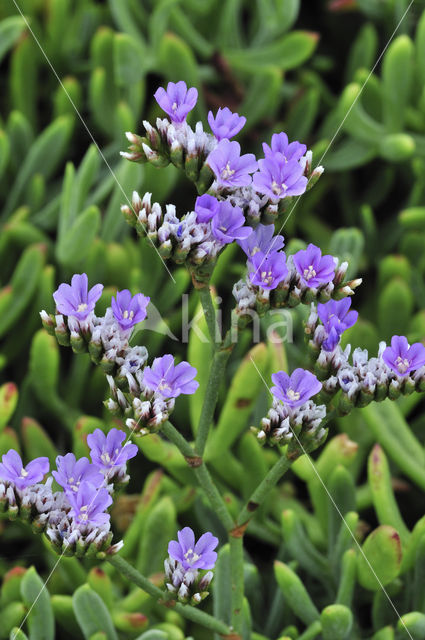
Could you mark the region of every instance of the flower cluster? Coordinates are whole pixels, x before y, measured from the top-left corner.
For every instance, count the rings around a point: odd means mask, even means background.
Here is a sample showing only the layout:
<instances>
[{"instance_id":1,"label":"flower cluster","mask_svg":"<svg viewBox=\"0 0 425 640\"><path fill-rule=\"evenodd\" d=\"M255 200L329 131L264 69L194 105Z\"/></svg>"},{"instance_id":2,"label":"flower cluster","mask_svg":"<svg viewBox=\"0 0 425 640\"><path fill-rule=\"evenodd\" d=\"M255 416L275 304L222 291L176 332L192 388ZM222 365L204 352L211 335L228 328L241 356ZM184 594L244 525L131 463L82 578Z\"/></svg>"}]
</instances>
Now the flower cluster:
<instances>
[{"instance_id":1,"label":"flower cluster","mask_svg":"<svg viewBox=\"0 0 425 640\"><path fill-rule=\"evenodd\" d=\"M76 353L88 352L95 363L100 365L107 375L111 396L105 403L109 411L127 418L127 426L141 435L156 429L167 420L174 407L175 398L182 394L191 394L196 391L198 384L194 379L197 371L186 362L174 363L174 357L168 354L154 360L151 366L147 366L148 352L144 346L130 346L129 340L135 326L146 318L149 298L139 293L133 296L128 290L118 291L102 318L95 315L95 305L104 288L99 283L89 290L87 274L74 274L70 284L62 283L53 295L58 313L51 315L41 311L42 324L50 334L56 336L59 343L66 346L70 345Z\"/></svg>"},{"instance_id":2,"label":"flower cluster","mask_svg":"<svg viewBox=\"0 0 425 640\"><path fill-rule=\"evenodd\" d=\"M107 511L111 504L115 486L128 481L126 470L127 461L137 455L138 447L125 441L125 433L114 428L106 436L99 428L87 437L91 460L85 457L77 459L72 452L56 458L56 470L43 482L50 466L48 458L42 457L34 459L25 466L19 454L12 449L2 456L0 467L0 498L1 510L6 512L9 517L20 517L30 522L36 532L45 532L52 545L58 552L68 555L94 555L110 548L112 537L110 529L110 517ZM62 488L58 491L52 490L53 480Z\"/></svg>"},{"instance_id":3,"label":"flower cluster","mask_svg":"<svg viewBox=\"0 0 425 640\"><path fill-rule=\"evenodd\" d=\"M164 565L165 571L165 585L169 592L175 595L178 600L184 603L189 603L193 605L199 604L208 594L207 589L213 577L212 569L213 569L218 555L214 550L218 544L218 539L209 532L202 535L196 543L193 529L186 527L177 533L178 541L170 541L168 548L169 557L165 561Z\"/></svg>"}]
</instances>

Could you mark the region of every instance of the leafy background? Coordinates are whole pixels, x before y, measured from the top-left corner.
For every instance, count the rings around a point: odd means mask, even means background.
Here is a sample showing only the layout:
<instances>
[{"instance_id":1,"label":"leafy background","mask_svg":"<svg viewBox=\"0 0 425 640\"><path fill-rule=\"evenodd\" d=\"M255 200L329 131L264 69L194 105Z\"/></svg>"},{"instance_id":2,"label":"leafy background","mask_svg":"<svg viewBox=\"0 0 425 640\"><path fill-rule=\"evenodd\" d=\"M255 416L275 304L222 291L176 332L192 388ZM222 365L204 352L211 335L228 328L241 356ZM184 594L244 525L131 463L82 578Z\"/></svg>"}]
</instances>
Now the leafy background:
<instances>
[{"instance_id":1,"label":"leafy background","mask_svg":"<svg viewBox=\"0 0 425 640\"><path fill-rule=\"evenodd\" d=\"M153 120L160 113L152 95L157 86L180 78L199 89L200 99L191 118L206 121L207 110L227 105L248 118L239 139L245 150L260 154L261 142L280 130L310 146L327 170L316 187L298 203L283 229L290 251L310 241L350 262L350 275L365 278L354 304L362 316L346 340L375 352L379 342L399 332L420 341L425 333L425 2L415 0L375 69L375 64L407 8L407 0L337 0L313 3L296 0L162 0L158 1L28 0L18 2L33 34L10 0L0 6L0 433L0 454L12 447L22 450L26 458L73 450L78 456L86 453L85 435L102 423L105 429L114 421L102 410L106 389L104 378L85 356L71 357L40 329L38 310L53 311L52 292L75 272L87 271L90 281L106 284L100 306L106 307L115 288L128 288L150 295L165 322L178 338L181 333L181 295L190 291L189 276L183 268L174 271L175 286L152 249L135 239L118 210L134 190L152 192L155 201L175 203L181 211L193 207L193 187L172 166L161 170L126 162L118 154L126 148L125 131L141 132L143 119ZM398 621L379 590L359 574L355 601L337 597L351 560L342 560L350 546L325 494L307 468L300 464L287 482L274 492L251 528L247 540L246 591L256 633L272 638L294 637L315 622L323 608L337 601L353 609L355 620L351 638L365 638ZM361 524L351 524L360 542L379 525L396 527L403 540L403 558L384 581L402 614L425 613L423 532L425 419L417 395L389 406L368 408L332 425L332 439L317 459L317 468L344 513L360 513ZM174 612L161 610L138 591L129 593L108 568L63 558L25 626L30 638L88 638L102 630L108 639L135 637L148 628L148 638L208 638L204 631L189 626ZM148 574L160 572L168 540L176 534L177 522L220 534L220 525L196 491L194 478L170 444L153 435L138 442L142 452L131 467L129 494L121 496L114 507L113 522L117 537L125 535L125 556ZM248 348L266 378L289 359L291 368L305 361L302 339L303 312L293 311L295 342L283 348L263 343L253 347L250 332L244 334L232 359L209 460L231 505L247 495L274 459L274 452L257 449L246 429L264 415L269 398L242 355ZM20 624L41 580L56 561L51 552L21 524L0 521L1 558L0 637L7 638L12 627ZM244 270L242 257L234 247L223 253L213 279L226 311L231 307L231 285ZM184 355L187 346L169 338L159 317L155 329L136 336L153 356L169 351ZM226 619L228 551L222 548L215 582L214 611ZM186 433L193 429L201 407L197 396L178 402L173 421ZM295 575L271 563L276 556L302 578L312 602L297 610L286 588ZM187 355L205 385L208 348L191 332ZM81 601L107 604L99 628L91 626ZM406 526L381 507L394 488ZM418 638L425 638L425 617L413 620ZM371 453L375 441L380 443L378 468ZM197 298L190 293L189 311L196 312ZM335 540L340 540L339 556L333 557ZM377 467L382 485L372 482ZM323 638L343 638L324 630Z\"/></svg>"}]
</instances>

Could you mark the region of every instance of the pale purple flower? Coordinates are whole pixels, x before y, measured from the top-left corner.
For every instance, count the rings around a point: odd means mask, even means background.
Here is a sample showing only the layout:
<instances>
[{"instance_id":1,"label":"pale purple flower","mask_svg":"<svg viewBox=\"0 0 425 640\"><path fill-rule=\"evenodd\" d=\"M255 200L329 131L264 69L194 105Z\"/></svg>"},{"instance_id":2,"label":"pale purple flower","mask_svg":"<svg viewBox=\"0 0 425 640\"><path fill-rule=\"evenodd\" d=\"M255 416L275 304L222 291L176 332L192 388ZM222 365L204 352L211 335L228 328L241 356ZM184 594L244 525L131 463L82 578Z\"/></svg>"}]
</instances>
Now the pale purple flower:
<instances>
[{"instance_id":1,"label":"pale purple flower","mask_svg":"<svg viewBox=\"0 0 425 640\"><path fill-rule=\"evenodd\" d=\"M314 374L307 370L300 368L296 368L290 376L285 371L280 371L272 375L272 381L277 386L271 387L271 393L277 398L286 404L291 407L296 407L300 406L320 391L322 387L322 383L318 380Z\"/></svg>"},{"instance_id":2,"label":"pale purple flower","mask_svg":"<svg viewBox=\"0 0 425 640\"><path fill-rule=\"evenodd\" d=\"M168 114L173 122L180 123L184 121L187 115L194 107L197 101L198 95L197 89L193 87L188 89L185 81L180 81L176 83L169 82L166 90L162 87L158 88L154 95L155 98L160 107Z\"/></svg>"},{"instance_id":3,"label":"pale purple flower","mask_svg":"<svg viewBox=\"0 0 425 640\"><path fill-rule=\"evenodd\" d=\"M270 156L273 156L278 153L282 155L286 161L293 160L297 161L305 154L307 149L306 145L295 141L289 144L287 133L282 132L278 134L273 134L271 141L271 147L267 144L263 142L263 150L266 158Z\"/></svg>"},{"instance_id":4,"label":"pale purple flower","mask_svg":"<svg viewBox=\"0 0 425 640\"><path fill-rule=\"evenodd\" d=\"M195 212L197 215L197 221L203 223L210 221L216 214L218 212L220 204L218 200L215 197L208 194L204 194L196 198L195 205Z\"/></svg>"},{"instance_id":5,"label":"pale purple flower","mask_svg":"<svg viewBox=\"0 0 425 640\"><path fill-rule=\"evenodd\" d=\"M24 466L21 457L14 449L10 449L7 453L2 455L2 461L0 464L0 480L12 483L17 489L22 490L39 482L43 479L44 475L49 471L49 461L47 457L40 457L36 458Z\"/></svg>"},{"instance_id":6,"label":"pale purple flower","mask_svg":"<svg viewBox=\"0 0 425 640\"><path fill-rule=\"evenodd\" d=\"M244 126L246 122L246 118L244 116L240 116L236 113L232 113L228 107L219 108L214 119L213 111L209 111L208 116L208 122L214 135L219 141L223 139L229 139L235 136Z\"/></svg>"},{"instance_id":7,"label":"pale purple flower","mask_svg":"<svg viewBox=\"0 0 425 640\"><path fill-rule=\"evenodd\" d=\"M303 174L303 169L298 162L294 160L286 161L281 154L277 153L258 161L259 171L253 175L253 185L257 192L267 195L274 200L284 198L288 196L295 196L300 195L305 192L308 180Z\"/></svg>"},{"instance_id":8,"label":"pale purple flower","mask_svg":"<svg viewBox=\"0 0 425 640\"><path fill-rule=\"evenodd\" d=\"M190 527L186 527L177 533L178 541L170 541L168 548L168 552L171 557L182 565L184 569L189 570L202 569L207 570L213 568L217 558L217 554L214 550L217 546L219 541L212 533L208 532L202 535L195 544L195 536L193 531Z\"/></svg>"},{"instance_id":9,"label":"pale purple flower","mask_svg":"<svg viewBox=\"0 0 425 640\"><path fill-rule=\"evenodd\" d=\"M345 298L339 301L331 300L326 303L317 305L317 313L325 328L327 336L321 347L326 351L332 351L338 343L343 332L355 324L358 318L358 311L350 310L351 302L351 298Z\"/></svg>"},{"instance_id":10,"label":"pale purple flower","mask_svg":"<svg viewBox=\"0 0 425 640\"><path fill-rule=\"evenodd\" d=\"M109 514L104 512L112 503L112 498L106 488L98 488L86 481L82 481L77 492L67 494L68 499L72 507L68 515L73 518L78 525L83 526L90 524L100 526L106 524L110 518Z\"/></svg>"},{"instance_id":11,"label":"pale purple flower","mask_svg":"<svg viewBox=\"0 0 425 640\"><path fill-rule=\"evenodd\" d=\"M257 170L258 165L254 154L250 154L240 155L241 150L239 142L222 139L215 149L211 151L207 159L207 163L215 175L219 185L230 187L238 187L247 186L251 183L252 179L250 174Z\"/></svg>"},{"instance_id":12,"label":"pale purple flower","mask_svg":"<svg viewBox=\"0 0 425 640\"><path fill-rule=\"evenodd\" d=\"M251 282L255 285L267 290L275 289L280 282L285 279L288 273L286 262L286 255L282 252L274 252L267 254L260 252L256 252L248 262L248 267L250 271L249 275Z\"/></svg>"},{"instance_id":13,"label":"pale purple flower","mask_svg":"<svg viewBox=\"0 0 425 640\"><path fill-rule=\"evenodd\" d=\"M391 340L391 346L386 347L382 355L384 362L399 376L407 376L410 372L418 369L425 365L425 349L424 345L418 342L409 346L406 336L394 335Z\"/></svg>"},{"instance_id":14,"label":"pale purple flower","mask_svg":"<svg viewBox=\"0 0 425 640\"><path fill-rule=\"evenodd\" d=\"M87 443L90 449L90 454L93 464L104 472L116 467L123 466L130 459L136 456L138 452L138 446L126 441L123 447L122 443L126 439L126 435L123 431L113 428L105 435L101 429L97 429L91 434L87 435Z\"/></svg>"},{"instance_id":15,"label":"pale purple flower","mask_svg":"<svg viewBox=\"0 0 425 640\"><path fill-rule=\"evenodd\" d=\"M303 284L308 287L315 288L323 284L326 284L333 280L335 273L335 262L333 256L329 255L322 256L321 250L313 244L309 244L306 250L301 250L294 254L293 259L295 266Z\"/></svg>"},{"instance_id":16,"label":"pale purple flower","mask_svg":"<svg viewBox=\"0 0 425 640\"><path fill-rule=\"evenodd\" d=\"M170 353L158 358L155 358L151 367L146 367L143 371L143 382L147 389L157 393L166 398L174 398L182 394L194 394L200 384L194 378L197 372L195 368L189 365L189 363L184 361L174 366L174 358Z\"/></svg>"},{"instance_id":17,"label":"pale purple flower","mask_svg":"<svg viewBox=\"0 0 425 640\"><path fill-rule=\"evenodd\" d=\"M146 309L151 299L138 292L134 297L128 289L125 289L121 291L117 291L116 298L112 297L111 304L113 314L121 329L125 331L129 329L146 318Z\"/></svg>"},{"instance_id":18,"label":"pale purple flower","mask_svg":"<svg viewBox=\"0 0 425 640\"><path fill-rule=\"evenodd\" d=\"M226 200L219 203L219 210L212 219L211 224L211 230L214 237L223 244L229 244L235 240L246 239L253 231L251 227L244 226L245 222L245 218L242 210L239 206L234 206Z\"/></svg>"},{"instance_id":19,"label":"pale purple flower","mask_svg":"<svg viewBox=\"0 0 425 640\"><path fill-rule=\"evenodd\" d=\"M87 457L83 457L77 460L73 453L69 453L64 456L57 456L56 461L57 471L52 471L52 474L58 484L64 489L66 493L78 491L82 481L88 481L96 487L100 487L104 481L104 477L97 467L90 463Z\"/></svg>"},{"instance_id":20,"label":"pale purple flower","mask_svg":"<svg viewBox=\"0 0 425 640\"><path fill-rule=\"evenodd\" d=\"M72 316L80 320L85 320L90 313L94 310L96 302L101 296L103 289L103 284L97 284L88 291L88 280L87 276L84 272L83 274L76 274L72 277L71 284L62 283L53 295L56 305L57 311L64 316Z\"/></svg>"},{"instance_id":21,"label":"pale purple flower","mask_svg":"<svg viewBox=\"0 0 425 640\"><path fill-rule=\"evenodd\" d=\"M276 252L284 248L284 237L280 235L273 236L275 229L273 224L268 225L258 224L251 234L249 235L247 239L236 241L248 257L250 260L257 252L268 253Z\"/></svg>"}]
</instances>

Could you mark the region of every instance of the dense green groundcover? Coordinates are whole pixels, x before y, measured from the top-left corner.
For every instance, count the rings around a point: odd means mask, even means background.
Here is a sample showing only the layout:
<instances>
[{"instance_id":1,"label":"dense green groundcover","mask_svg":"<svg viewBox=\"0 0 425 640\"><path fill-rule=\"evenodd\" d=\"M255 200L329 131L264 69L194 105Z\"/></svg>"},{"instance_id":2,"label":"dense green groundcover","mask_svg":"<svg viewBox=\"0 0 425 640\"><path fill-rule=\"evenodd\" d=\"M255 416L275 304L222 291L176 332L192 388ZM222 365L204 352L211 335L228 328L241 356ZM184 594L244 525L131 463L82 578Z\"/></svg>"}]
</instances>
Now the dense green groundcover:
<instances>
[{"instance_id":1,"label":"dense green groundcover","mask_svg":"<svg viewBox=\"0 0 425 640\"><path fill-rule=\"evenodd\" d=\"M153 122L161 112L152 96L157 87L181 79L198 88L199 100L188 122L205 121L208 110L224 105L248 118L238 138L245 152L261 154L261 142L280 130L314 150L314 164L323 164L326 172L289 215L283 230L289 254L312 242L349 264L348 278L364 278L352 301L361 318L342 338L375 354L380 341L405 334L410 342L425 340L425 5L422 0L225 0L2 0L0 14L0 456L13 447L27 460L73 451L78 456L87 455L86 435L98 427L124 426L102 405L109 392L103 371L93 365L88 354L73 356L41 328L39 310L54 311L52 292L75 273L87 272L90 283L106 284L96 312L104 311L118 288L149 295L158 312L134 341L147 347L151 358L169 352L195 366L204 392L211 354L209 346L191 329L187 345L182 338L185 317L192 318L201 307L187 268L170 263L174 284L149 242L136 236L119 210L135 190L153 192L152 201L175 203L180 211L193 210L195 187L172 164L162 169L121 159L118 151L127 149L126 130L144 135L142 120ZM325 640L425 638L425 424L422 395L416 394L372 405L331 421L327 443L313 455L314 465L303 456L269 494L245 533L243 640L321 638ZM130 585L107 561L58 556L24 523L0 518L0 638L73 639L207 640L215 634ZM129 465L131 484L115 499L111 515L115 541L125 540L120 556L159 585L168 543L184 525L219 536L220 550L210 596L198 607L230 625L231 587L229 551L225 529L198 487L195 475L171 442L156 434L137 439L140 453ZM276 448L260 447L249 429L266 414L271 399L255 368L270 382L271 372L309 366L303 326L309 308L301 305L291 310L294 342L266 343L267 329L277 318L271 311L261 319L261 341L256 345L250 327L241 332L220 385L214 434L204 457L233 518L280 455ZM231 315L233 283L246 271L242 253L234 244L221 255L211 280L222 300L223 317ZM179 398L171 421L189 441L195 432L201 410L202 393ZM368 570L367 557L387 595ZM25 618L47 576L47 586ZM206 330L202 313L195 322ZM25 620L21 633L11 632Z\"/></svg>"}]
</instances>

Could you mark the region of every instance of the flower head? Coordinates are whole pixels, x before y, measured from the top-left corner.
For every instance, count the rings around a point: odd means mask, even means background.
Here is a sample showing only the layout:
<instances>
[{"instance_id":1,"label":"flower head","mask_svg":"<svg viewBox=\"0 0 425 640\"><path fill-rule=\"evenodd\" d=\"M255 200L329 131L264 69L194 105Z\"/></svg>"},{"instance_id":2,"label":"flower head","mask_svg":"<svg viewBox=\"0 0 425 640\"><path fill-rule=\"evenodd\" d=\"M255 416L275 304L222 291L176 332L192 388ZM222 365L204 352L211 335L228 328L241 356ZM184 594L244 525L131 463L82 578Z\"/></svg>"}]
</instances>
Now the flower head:
<instances>
[{"instance_id":1,"label":"flower head","mask_svg":"<svg viewBox=\"0 0 425 640\"><path fill-rule=\"evenodd\" d=\"M159 105L170 117L173 122L180 123L184 121L187 115L194 107L197 101L198 95L197 89L193 87L188 89L185 81L180 81L176 83L169 82L166 90L162 87L158 88L154 95L155 99Z\"/></svg>"},{"instance_id":2,"label":"flower head","mask_svg":"<svg viewBox=\"0 0 425 640\"><path fill-rule=\"evenodd\" d=\"M386 347L382 355L384 362L399 376L407 376L410 372L418 369L425 365L425 346L419 342L409 346L406 336L394 335L391 340L391 346Z\"/></svg>"},{"instance_id":3,"label":"flower head","mask_svg":"<svg viewBox=\"0 0 425 640\"><path fill-rule=\"evenodd\" d=\"M47 457L40 457L36 458L24 466L21 457L14 449L10 449L7 453L2 456L2 461L0 464L0 479L14 484L17 489L22 490L41 481L49 469L49 461Z\"/></svg>"},{"instance_id":4,"label":"flower head","mask_svg":"<svg viewBox=\"0 0 425 640\"><path fill-rule=\"evenodd\" d=\"M298 273L304 285L308 287L315 288L323 284L329 283L333 278L335 274L335 262L333 256L329 255L322 256L321 250L313 244L309 244L306 250L301 250L293 255L293 260Z\"/></svg>"},{"instance_id":5,"label":"flower head","mask_svg":"<svg viewBox=\"0 0 425 640\"><path fill-rule=\"evenodd\" d=\"M283 132L277 134L273 134L271 141L271 147L267 144L263 142L263 150L266 158L270 156L274 156L275 154L280 153L286 161L293 160L297 161L305 154L307 149L306 145L296 141L289 143L287 135Z\"/></svg>"},{"instance_id":6,"label":"flower head","mask_svg":"<svg viewBox=\"0 0 425 640\"><path fill-rule=\"evenodd\" d=\"M208 194L203 194L202 196L198 196L195 202L195 212L197 215L197 221L203 223L210 221L216 214L218 212L220 204L218 200L215 197Z\"/></svg>"},{"instance_id":7,"label":"flower head","mask_svg":"<svg viewBox=\"0 0 425 640\"><path fill-rule=\"evenodd\" d=\"M177 533L178 541L170 541L168 548L168 552L171 557L181 563L184 569L212 569L217 559L217 554L214 550L218 544L218 539L209 532L202 535L195 544L195 536L193 531L190 527L186 527Z\"/></svg>"},{"instance_id":8,"label":"flower head","mask_svg":"<svg viewBox=\"0 0 425 640\"><path fill-rule=\"evenodd\" d=\"M332 351L338 343L343 332L355 324L358 318L358 312L353 310L349 310L351 305L351 298L345 298L339 301L331 300L326 303L317 305L317 313L324 326L327 336L321 347L326 351Z\"/></svg>"},{"instance_id":9,"label":"flower head","mask_svg":"<svg viewBox=\"0 0 425 640\"><path fill-rule=\"evenodd\" d=\"M64 456L57 456L56 461L57 471L52 471L52 474L58 484L63 487L66 493L72 492L77 493L82 481L88 481L96 487L100 487L104 481L104 476L86 457L82 457L78 461L73 453L69 453Z\"/></svg>"},{"instance_id":10,"label":"flower head","mask_svg":"<svg viewBox=\"0 0 425 640\"><path fill-rule=\"evenodd\" d=\"M143 383L148 390L155 392L165 398L174 398L182 394L194 394L200 384L194 378L197 372L196 369L184 361L174 366L174 357L170 354L165 355L154 359L152 367L146 367L143 371Z\"/></svg>"},{"instance_id":11,"label":"flower head","mask_svg":"<svg viewBox=\"0 0 425 640\"><path fill-rule=\"evenodd\" d=\"M274 200L281 199L290 196L300 195L305 192L308 180L303 174L303 169L296 160L292 160L286 161L282 154L276 153L258 161L259 171L253 175L253 185L257 192L267 195Z\"/></svg>"},{"instance_id":12,"label":"flower head","mask_svg":"<svg viewBox=\"0 0 425 640\"><path fill-rule=\"evenodd\" d=\"M211 230L214 237L223 244L229 244L235 240L246 239L252 232L252 228L244 226L245 220L242 209L232 204L226 200L219 203L219 209L211 221Z\"/></svg>"},{"instance_id":13,"label":"flower head","mask_svg":"<svg viewBox=\"0 0 425 640\"><path fill-rule=\"evenodd\" d=\"M78 525L82 526L90 524L100 526L108 522L110 518L109 514L104 512L112 503L112 498L106 488L97 488L92 484L84 480L80 485L77 493L68 493L68 499L72 507L69 514L75 521Z\"/></svg>"},{"instance_id":14,"label":"flower head","mask_svg":"<svg viewBox=\"0 0 425 640\"><path fill-rule=\"evenodd\" d=\"M97 284L88 291L88 280L87 276L84 272L83 274L76 274L72 277L71 284L62 283L53 295L58 312L63 315L76 317L79 320L85 320L90 313L94 310L96 302L100 298L103 288L103 284Z\"/></svg>"},{"instance_id":15,"label":"flower head","mask_svg":"<svg viewBox=\"0 0 425 640\"><path fill-rule=\"evenodd\" d=\"M128 460L136 456L138 452L137 445L127 442L122 446L123 441L126 439L126 435L123 431L113 428L105 435L100 429L96 429L92 434L87 435L87 443L90 449L90 454L93 464L104 472L107 472L114 467L119 467L125 465Z\"/></svg>"},{"instance_id":16,"label":"flower head","mask_svg":"<svg viewBox=\"0 0 425 640\"><path fill-rule=\"evenodd\" d=\"M313 373L307 370L300 368L296 368L293 372L290 377L286 372L282 371L272 374L272 381L277 386L271 387L271 393L277 398L289 406L294 408L302 405L313 396L317 394L321 389L322 385Z\"/></svg>"},{"instance_id":17,"label":"flower head","mask_svg":"<svg viewBox=\"0 0 425 640\"><path fill-rule=\"evenodd\" d=\"M268 225L258 224L257 226L248 237L247 239L239 240L237 242L250 260L257 252L268 253L274 253L280 250L284 247L284 239L282 235L273 236L275 230L273 225Z\"/></svg>"},{"instance_id":18,"label":"flower head","mask_svg":"<svg viewBox=\"0 0 425 640\"><path fill-rule=\"evenodd\" d=\"M229 139L235 136L242 129L246 122L246 118L244 116L240 116L236 113L232 113L228 107L219 108L214 119L212 111L209 111L208 116L208 122L214 135L219 141L223 139Z\"/></svg>"},{"instance_id":19,"label":"flower head","mask_svg":"<svg viewBox=\"0 0 425 640\"><path fill-rule=\"evenodd\" d=\"M241 150L239 142L222 139L215 149L211 151L207 159L207 163L215 175L217 181L220 186L235 187L242 187L251 184L252 179L250 174L257 170L257 162L253 154L240 155Z\"/></svg>"},{"instance_id":20,"label":"flower head","mask_svg":"<svg viewBox=\"0 0 425 640\"><path fill-rule=\"evenodd\" d=\"M112 296L111 305L114 317L123 331L129 329L146 318L146 309L151 299L139 293L132 297L130 290L125 289L117 292L116 299Z\"/></svg>"},{"instance_id":21,"label":"flower head","mask_svg":"<svg viewBox=\"0 0 425 640\"><path fill-rule=\"evenodd\" d=\"M248 266L250 271L249 276L252 283L257 286L270 290L275 289L280 282L285 278L288 273L288 269L286 265L286 255L282 252L276 252L265 254L261 252L256 252L248 262Z\"/></svg>"}]
</instances>

